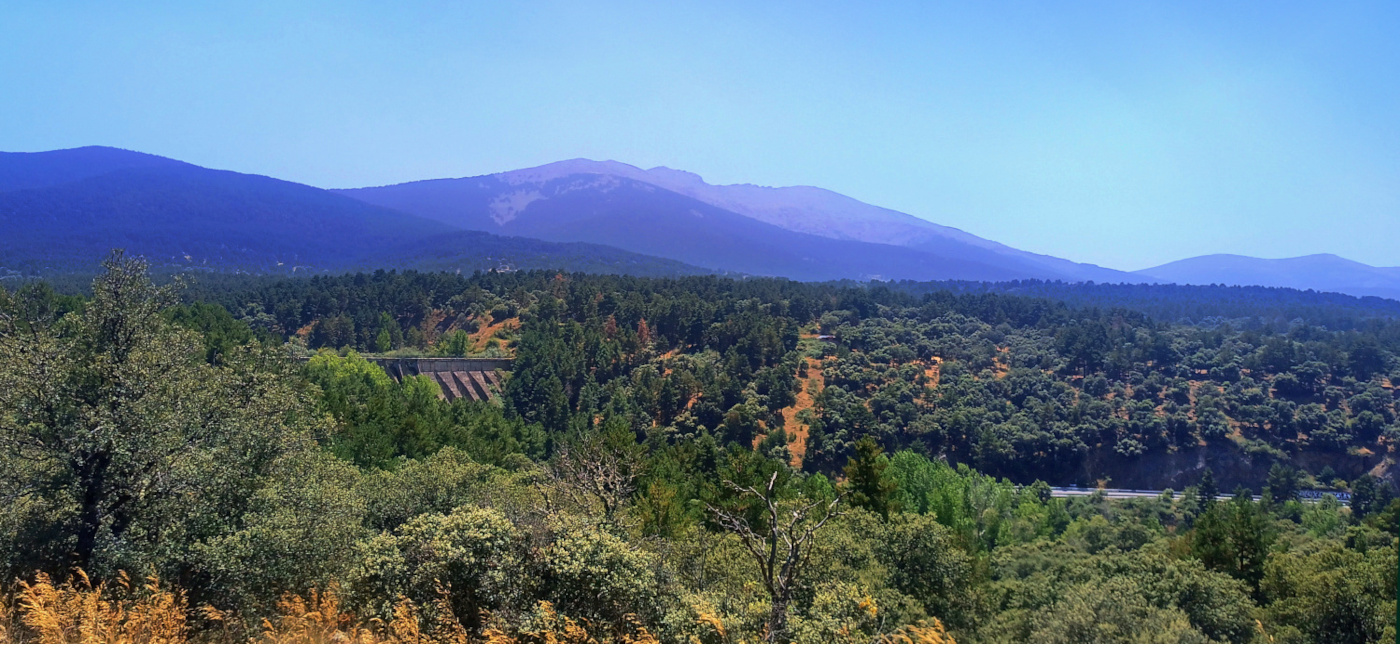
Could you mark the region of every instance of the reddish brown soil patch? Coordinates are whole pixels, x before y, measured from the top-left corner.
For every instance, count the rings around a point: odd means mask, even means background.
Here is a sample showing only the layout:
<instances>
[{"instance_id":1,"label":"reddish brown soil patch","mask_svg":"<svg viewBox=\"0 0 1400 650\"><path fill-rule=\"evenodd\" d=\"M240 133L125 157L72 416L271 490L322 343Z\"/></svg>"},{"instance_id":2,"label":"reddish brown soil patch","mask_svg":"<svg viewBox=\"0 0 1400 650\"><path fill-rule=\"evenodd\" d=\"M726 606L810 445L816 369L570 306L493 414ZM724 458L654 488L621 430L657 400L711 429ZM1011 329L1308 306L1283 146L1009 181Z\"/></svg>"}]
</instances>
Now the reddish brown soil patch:
<instances>
[{"instance_id":1,"label":"reddish brown soil patch","mask_svg":"<svg viewBox=\"0 0 1400 650\"><path fill-rule=\"evenodd\" d=\"M671 349L657 356L655 360L664 364L675 357L678 353L678 349ZM664 377L671 375L674 369L665 364L660 374Z\"/></svg>"},{"instance_id":2,"label":"reddish brown soil patch","mask_svg":"<svg viewBox=\"0 0 1400 650\"><path fill-rule=\"evenodd\" d=\"M481 352L485 350L490 340L497 337L503 331L512 331L518 329L520 325L520 320L517 316L497 322L492 322L482 327L475 333L470 335L471 349L476 352Z\"/></svg>"},{"instance_id":3,"label":"reddish brown soil patch","mask_svg":"<svg viewBox=\"0 0 1400 650\"><path fill-rule=\"evenodd\" d=\"M942 361L941 357L933 356L929 364L924 370L924 375L929 378L928 387L932 388L938 386L941 374L941 365Z\"/></svg>"},{"instance_id":4,"label":"reddish brown soil patch","mask_svg":"<svg viewBox=\"0 0 1400 650\"><path fill-rule=\"evenodd\" d=\"M1009 364L1006 360L1006 357L1009 353L1009 347L997 347L997 356L993 358L994 366L994 377L998 379L1005 377L1009 371Z\"/></svg>"},{"instance_id":5,"label":"reddish brown soil patch","mask_svg":"<svg viewBox=\"0 0 1400 650\"><path fill-rule=\"evenodd\" d=\"M302 337L308 337L320 320L314 320L295 331L296 335Z\"/></svg>"},{"instance_id":6,"label":"reddish brown soil patch","mask_svg":"<svg viewBox=\"0 0 1400 650\"><path fill-rule=\"evenodd\" d=\"M796 396L796 405L781 410L789 438L789 450L791 454L793 467L800 468L807 444L809 427L798 421L796 414L805 409L813 407L815 398L824 388L824 378L821 371L822 359L808 359L809 368L805 378L798 374L797 378L800 384L800 389Z\"/></svg>"},{"instance_id":7,"label":"reddish brown soil patch","mask_svg":"<svg viewBox=\"0 0 1400 650\"><path fill-rule=\"evenodd\" d=\"M430 312L423 320L422 327L426 341L430 345L436 343L438 338L438 328L447 315L446 311L439 309Z\"/></svg>"}]
</instances>

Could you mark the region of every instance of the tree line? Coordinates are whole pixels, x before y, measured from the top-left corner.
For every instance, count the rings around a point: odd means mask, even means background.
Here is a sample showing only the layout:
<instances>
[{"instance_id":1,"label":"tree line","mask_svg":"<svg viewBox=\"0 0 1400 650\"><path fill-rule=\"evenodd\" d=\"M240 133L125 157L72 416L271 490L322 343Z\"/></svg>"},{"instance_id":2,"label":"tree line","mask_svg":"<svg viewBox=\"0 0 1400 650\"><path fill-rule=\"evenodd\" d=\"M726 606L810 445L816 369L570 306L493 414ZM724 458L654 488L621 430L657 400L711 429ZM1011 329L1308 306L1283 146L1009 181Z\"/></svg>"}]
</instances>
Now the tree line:
<instances>
[{"instance_id":1,"label":"tree line","mask_svg":"<svg viewBox=\"0 0 1400 650\"><path fill-rule=\"evenodd\" d=\"M1348 460L1386 454L1393 430L1394 329L1384 321L1346 329L1226 321L1209 326L1159 322L1135 311L1082 308L1026 297L708 278L652 279L543 273L452 275L382 273L238 287L200 301L180 301L180 286L155 286L139 260L115 256L84 299L33 286L0 296L0 550L9 591L0 604L8 640L50 639L34 612L69 612L60 594L103 590L106 616L133 617L152 596L121 588L122 575L158 578L180 620L168 634L182 640L270 640L333 601L339 633L396 640L847 641L934 639L1016 642L1394 642L1397 513L1389 482L1343 467ZM426 379L395 382L361 356L397 327L397 349L436 345L459 331L509 319L521 322L507 343L516 361L499 403L447 402ZM1071 475L1103 456L1124 462L1204 446L1269 467L1264 479L1221 502L1213 471L1149 500L1051 499L1047 480ZM1345 485L1354 502L1299 503L1296 492L1318 484ZM313 341L321 322L349 320L343 340ZM1315 472L1304 456L1336 462Z\"/></svg>"}]
</instances>

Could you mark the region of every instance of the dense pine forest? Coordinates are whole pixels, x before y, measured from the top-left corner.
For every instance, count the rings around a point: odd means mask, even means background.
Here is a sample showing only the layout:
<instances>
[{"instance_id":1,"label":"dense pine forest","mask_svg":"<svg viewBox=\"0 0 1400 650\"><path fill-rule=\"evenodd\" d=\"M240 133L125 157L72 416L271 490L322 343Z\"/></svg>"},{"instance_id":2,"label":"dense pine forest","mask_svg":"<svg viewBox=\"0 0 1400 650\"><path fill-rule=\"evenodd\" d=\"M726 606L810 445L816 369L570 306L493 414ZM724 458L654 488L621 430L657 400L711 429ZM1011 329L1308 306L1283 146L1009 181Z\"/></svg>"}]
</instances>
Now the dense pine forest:
<instances>
[{"instance_id":1,"label":"dense pine forest","mask_svg":"<svg viewBox=\"0 0 1400 650\"><path fill-rule=\"evenodd\" d=\"M816 283L710 277L642 278L539 271L471 274L384 272L291 280L227 275L155 284L143 261L114 253L87 292L27 283L0 296L0 641L1033 642L1395 642L1397 577L1400 304L1285 290L1066 284ZM513 357L498 401L446 400L426 376L393 380L370 356ZM1052 497L1052 486L1150 489L1160 497Z\"/></svg>"}]
</instances>

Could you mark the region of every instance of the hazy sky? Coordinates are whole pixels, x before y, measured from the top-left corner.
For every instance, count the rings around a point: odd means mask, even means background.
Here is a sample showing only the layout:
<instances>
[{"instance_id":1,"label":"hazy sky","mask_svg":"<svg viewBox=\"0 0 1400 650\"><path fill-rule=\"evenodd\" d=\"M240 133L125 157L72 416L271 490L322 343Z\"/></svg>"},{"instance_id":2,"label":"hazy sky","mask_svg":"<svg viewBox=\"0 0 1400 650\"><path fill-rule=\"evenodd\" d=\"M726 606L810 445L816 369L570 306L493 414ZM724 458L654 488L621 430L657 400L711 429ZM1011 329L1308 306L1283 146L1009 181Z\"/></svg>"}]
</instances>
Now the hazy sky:
<instances>
[{"instance_id":1,"label":"hazy sky","mask_svg":"<svg viewBox=\"0 0 1400 650\"><path fill-rule=\"evenodd\" d=\"M6 2L0 8L0 151L32 151L102 144L156 153L211 167L264 174L330 188L489 173L581 156L690 170L713 182L819 186L1029 250L1131 270L1201 253L1232 252L1273 258L1328 251L1371 264L1400 266L1400 2L1140 2L942 3L576 2L210 3Z\"/></svg>"}]
</instances>

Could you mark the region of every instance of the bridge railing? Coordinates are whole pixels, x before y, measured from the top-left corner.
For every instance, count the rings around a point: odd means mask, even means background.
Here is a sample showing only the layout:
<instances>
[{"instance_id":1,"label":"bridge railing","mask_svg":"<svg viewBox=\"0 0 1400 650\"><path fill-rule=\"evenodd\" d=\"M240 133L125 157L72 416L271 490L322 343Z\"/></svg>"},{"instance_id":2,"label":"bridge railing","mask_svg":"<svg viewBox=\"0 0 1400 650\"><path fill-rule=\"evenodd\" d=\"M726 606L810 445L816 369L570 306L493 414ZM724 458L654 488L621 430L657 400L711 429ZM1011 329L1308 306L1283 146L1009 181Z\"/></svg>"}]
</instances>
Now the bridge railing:
<instances>
[{"instance_id":1,"label":"bridge railing","mask_svg":"<svg viewBox=\"0 0 1400 650\"><path fill-rule=\"evenodd\" d=\"M1073 486L1067 487L1051 487L1052 495L1062 497L1086 497L1102 490L1106 499L1148 498L1160 496L1165 490L1148 490L1105 488L1092 488ZM1330 495L1342 503L1350 503L1351 493L1339 491L1303 490L1298 493L1298 500L1306 502L1318 501ZM1221 493L1216 499L1223 500L1233 499L1234 495L1230 493ZM1182 491L1174 491L1174 498L1181 498ZM1262 496L1255 494L1252 499L1258 501Z\"/></svg>"}]
</instances>

